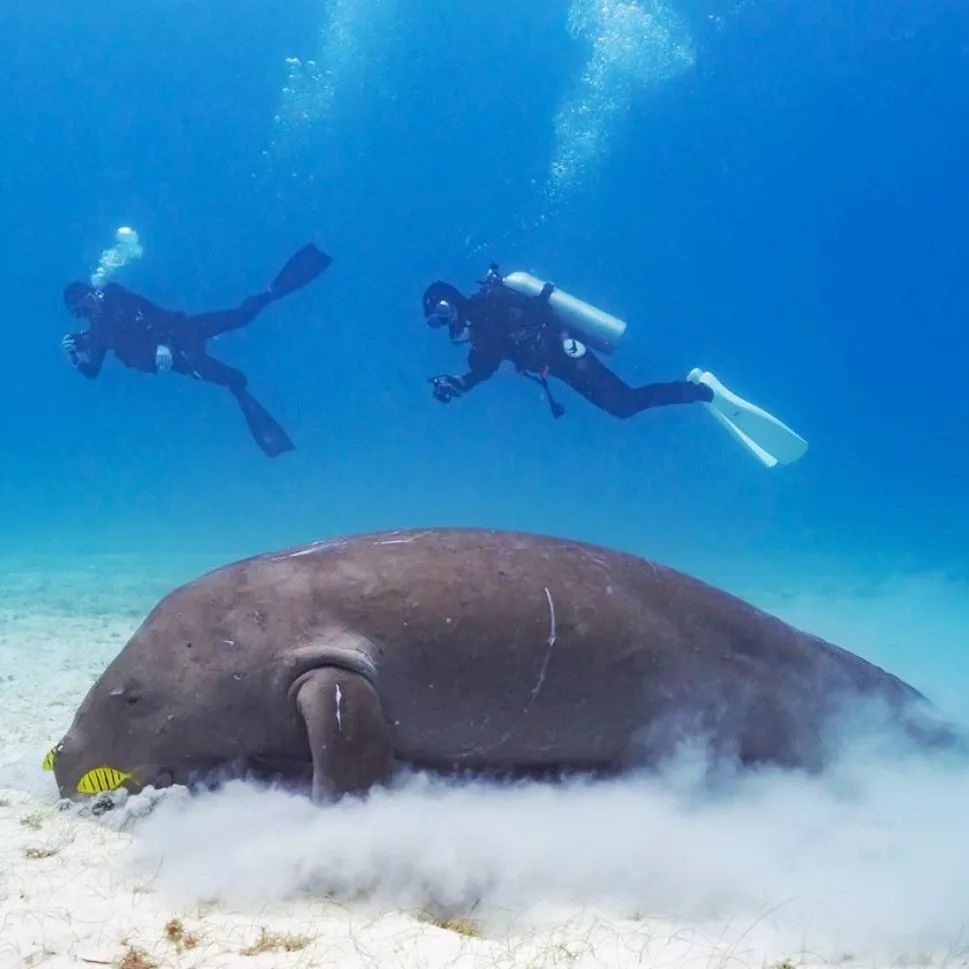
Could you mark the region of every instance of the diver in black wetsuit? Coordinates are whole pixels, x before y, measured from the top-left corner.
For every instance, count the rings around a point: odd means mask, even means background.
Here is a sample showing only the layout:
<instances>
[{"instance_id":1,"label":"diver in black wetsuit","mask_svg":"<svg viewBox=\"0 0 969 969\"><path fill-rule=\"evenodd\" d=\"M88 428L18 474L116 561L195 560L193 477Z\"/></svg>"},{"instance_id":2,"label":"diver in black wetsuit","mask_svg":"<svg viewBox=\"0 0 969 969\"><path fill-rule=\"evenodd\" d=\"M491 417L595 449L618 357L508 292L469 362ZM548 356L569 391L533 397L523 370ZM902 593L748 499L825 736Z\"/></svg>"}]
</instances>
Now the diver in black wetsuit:
<instances>
[{"instance_id":1,"label":"diver in black wetsuit","mask_svg":"<svg viewBox=\"0 0 969 969\"><path fill-rule=\"evenodd\" d=\"M205 344L211 337L246 326L269 304L310 283L326 269L332 259L310 243L288 260L267 291L248 297L235 309L192 315L164 309L112 282L99 289L81 282L70 283L64 290L64 302L75 317L88 319L89 329L63 337L62 346L71 363L87 378L97 378L109 349L126 366L146 373L175 372L227 388L240 405L253 437L266 454L273 457L293 449L293 445L283 429L248 391L246 375L208 355Z\"/></svg>"},{"instance_id":2,"label":"diver in black wetsuit","mask_svg":"<svg viewBox=\"0 0 969 969\"><path fill-rule=\"evenodd\" d=\"M594 405L619 418L628 418L651 407L713 400L713 391L706 385L685 380L630 387L599 360L582 342L557 320L548 300L553 288L548 284L539 296L527 297L503 285L494 265L477 293L469 298L448 283L437 281L427 288L422 299L425 318L432 328L448 327L453 342L469 342L468 372L462 375L442 375L431 378L434 399L446 404L493 375L503 361L509 360L520 373L539 382L545 390L554 417L564 415L564 409L552 396L547 382L550 375L565 382Z\"/></svg>"}]
</instances>

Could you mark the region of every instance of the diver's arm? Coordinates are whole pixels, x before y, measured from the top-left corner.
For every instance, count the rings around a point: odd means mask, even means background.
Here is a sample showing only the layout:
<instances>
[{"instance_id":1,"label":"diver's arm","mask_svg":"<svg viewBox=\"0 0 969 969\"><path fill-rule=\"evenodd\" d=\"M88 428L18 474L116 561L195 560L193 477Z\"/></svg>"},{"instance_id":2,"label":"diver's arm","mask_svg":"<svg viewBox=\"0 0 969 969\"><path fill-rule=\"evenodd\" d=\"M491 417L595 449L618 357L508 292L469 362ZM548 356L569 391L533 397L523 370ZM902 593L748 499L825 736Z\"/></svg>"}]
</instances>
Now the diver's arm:
<instances>
[{"instance_id":1,"label":"diver's arm","mask_svg":"<svg viewBox=\"0 0 969 969\"><path fill-rule=\"evenodd\" d=\"M434 398L442 403L448 403L453 399L460 396L494 374L501 362L501 356L482 353L480 349L472 349L468 358L469 370L463 375L443 375L430 378Z\"/></svg>"},{"instance_id":2,"label":"diver's arm","mask_svg":"<svg viewBox=\"0 0 969 969\"><path fill-rule=\"evenodd\" d=\"M448 403L452 400L461 396L476 385L492 376L501 362L501 357L483 354L477 349L472 349L468 357L469 369L464 375L448 374L430 378L434 398L441 403Z\"/></svg>"},{"instance_id":3,"label":"diver's arm","mask_svg":"<svg viewBox=\"0 0 969 969\"><path fill-rule=\"evenodd\" d=\"M478 384L490 378L497 370L501 362L501 355L485 352L478 348L472 348L468 356L468 371L456 379L460 381L462 391L470 390Z\"/></svg>"},{"instance_id":4,"label":"diver's arm","mask_svg":"<svg viewBox=\"0 0 969 969\"><path fill-rule=\"evenodd\" d=\"M79 361L77 369L81 374L90 379L96 378L100 373L106 352L103 347L97 347L88 352L87 358Z\"/></svg>"},{"instance_id":5,"label":"diver's arm","mask_svg":"<svg viewBox=\"0 0 969 969\"><path fill-rule=\"evenodd\" d=\"M62 342L64 350L75 369L89 379L94 379L99 375L106 352L106 348L93 342L89 331L67 335Z\"/></svg>"}]
</instances>

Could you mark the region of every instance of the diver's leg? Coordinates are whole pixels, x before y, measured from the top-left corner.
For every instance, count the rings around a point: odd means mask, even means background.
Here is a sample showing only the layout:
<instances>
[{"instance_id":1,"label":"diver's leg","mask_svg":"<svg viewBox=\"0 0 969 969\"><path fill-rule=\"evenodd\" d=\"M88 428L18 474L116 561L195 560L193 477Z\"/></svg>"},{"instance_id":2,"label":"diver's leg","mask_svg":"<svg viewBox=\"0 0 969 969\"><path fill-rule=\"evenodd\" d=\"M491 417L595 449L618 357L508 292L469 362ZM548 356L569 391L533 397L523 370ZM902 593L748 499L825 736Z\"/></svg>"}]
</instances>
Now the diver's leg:
<instances>
[{"instance_id":1,"label":"diver's leg","mask_svg":"<svg viewBox=\"0 0 969 969\"><path fill-rule=\"evenodd\" d=\"M210 383L225 387L234 393L244 391L248 381L243 373L210 356L202 350L195 349L187 350L175 344L173 358L173 369L177 372Z\"/></svg>"},{"instance_id":2,"label":"diver's leg","mask_svg":"<svg viewBox=\"0 0 969 969\"><path fill-rule=\"evenodd\" d=\"M174 369L197 379L227 388L233 395L238 403L252 435L256 442L267 455L274 457L294 449L294 445L282 427L256 399L246 390L247 380L244 374L201 351L189 352L180 349L175 356Z\"/></svg>"},{"instance_id":3,"label":"diver's leg","mask_svg":"<svg viewBox=\"0 0 969 969\"><path fill-rule=\"evenodd\" d=\"M203 340L227 332L247 326L269 303L282 298L307 285L319 276L330 264L332 258L312 244L308 244L290 258L274 279L267 291L250 296L234 309L201 314L187 318L187 325L195 328Z\"/></svg>"},{"instance_id":4,"label":"diver's leg","mask_svg":"<svg viewBox=\"0 0 969 969\"><path fill-rule=\"evenodd\" d=\"M336 666L314 670L301 678L295 689L296 707L305 724L313 766L313 798L317 801L329 801L349 793L359 793L390 779L393 766L392 732L384 717L376 690L366 677Z\"/></svg>"},{"instance_id":5,"label":"diver's leg","mask_svg":"<svg viewBox=\"0 0 969 969\"><path fill-rule=\"evenodd\" d=\"M661 406L707 402L713 399L712 392L706 393L699 389L696 384L692 384L688 381L670 381L672 382L657 383L641 386L632 390L633 414L646 409Z\"/></svg>"},{"instance_id":6,"label":"diver's leg","mask_svg":"<svg viewBox=\"0 0 969 969\"><path fill-rule=\"evenodd\" d=\"M700 390L698 385L687 381L678 381L645 385L633 389L599 361L590 351L577 361L569 358L556 361L551 368L551 373L565 382L594 405L619 418L629 418L649 408L667 405L693 403L712 399L712 393Z\"/></svg>"},{"instance_id":7,"label":"diver's leg","mask_svg":"<svg viewBox=\"0 0 969 969\"><path fill-rule=\"evenodd\" d=\"M274 298L271 293L265 292L248 297L238 307L229 310L209 312L188 317L185 325L194 329L198 337L203 340L237 329L247 326Z\"/></svg>"}]
</instances>

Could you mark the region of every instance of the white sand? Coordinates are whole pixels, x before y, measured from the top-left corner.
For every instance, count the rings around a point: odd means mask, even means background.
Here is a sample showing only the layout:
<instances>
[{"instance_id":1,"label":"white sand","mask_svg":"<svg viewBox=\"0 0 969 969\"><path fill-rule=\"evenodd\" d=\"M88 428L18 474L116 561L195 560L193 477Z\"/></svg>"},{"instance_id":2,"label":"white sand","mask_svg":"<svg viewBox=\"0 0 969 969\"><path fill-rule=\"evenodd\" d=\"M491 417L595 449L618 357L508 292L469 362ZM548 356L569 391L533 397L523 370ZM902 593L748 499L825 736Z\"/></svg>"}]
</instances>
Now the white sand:
<instances>
[{"instance_id":1,"label":"white sand","mask_svg":"<svg viewBox=\"0 0 969 969\"><path fill-rule=\"evenodd\" d=\"M324 811L283 793L236 787L196 800L169 793L146 818L147 794L100 819L57 809L52 777L39 771L42 755L63 733L84 693L162 593L216 563L199 559L157 564L103 558L86 562L0 563L0 966L206 966L763 966L789 959L795 964L969 966L969 941L960 933L969 920L969 849L965 835L969 782L962 768L861 755L821 782L769 776L741 785L727 800L699 800L687 766L672 778L565 790L457 788L415 780L370 802ZM858 618L880 604L868 597L864 611L855 602L824 610L829 635L839 607L856 642L875 633ZM471 935L426 921L430 898L469 922ZM244 955L264 930L292 947ZM948 632L967 630L968 604L943 616ZM937 614L950 593L933 584L928 595ZM800 621L809 599L787 603ZM900 611L890 611L897 636Z\"/></svg>"}]
</instances>

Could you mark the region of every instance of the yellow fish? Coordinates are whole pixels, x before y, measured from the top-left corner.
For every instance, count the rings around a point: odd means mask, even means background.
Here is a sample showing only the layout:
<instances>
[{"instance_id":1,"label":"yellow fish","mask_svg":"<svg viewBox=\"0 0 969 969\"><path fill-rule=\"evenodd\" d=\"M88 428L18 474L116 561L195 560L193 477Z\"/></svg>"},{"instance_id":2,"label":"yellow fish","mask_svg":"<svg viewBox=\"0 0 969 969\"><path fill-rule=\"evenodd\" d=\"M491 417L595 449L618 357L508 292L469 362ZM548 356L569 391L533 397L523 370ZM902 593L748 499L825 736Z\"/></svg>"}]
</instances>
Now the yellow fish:
<instances>
[{"instance_id":1,"label":"yellow fish","mask_svg":"<svg viewBox=\"0 0 969 969\"><path fill-rule=\"evenodd\" d=\"M42 763L42 767L44 771L52 771L60 748L60 744L51 749L45 756Z\"/></svg>"},{"instance_id":2,"label":"yellow fish","mask_svg":"<svg viewBox=\"0 0 969 969\"><path fill-rule=\"evenodd\" d=\"M79 780L76 788L79 793L91 795L115 790L119 788L128 780L134 780L132 774L104 765L86 772Z\"/></svg>"}]
</instances>

